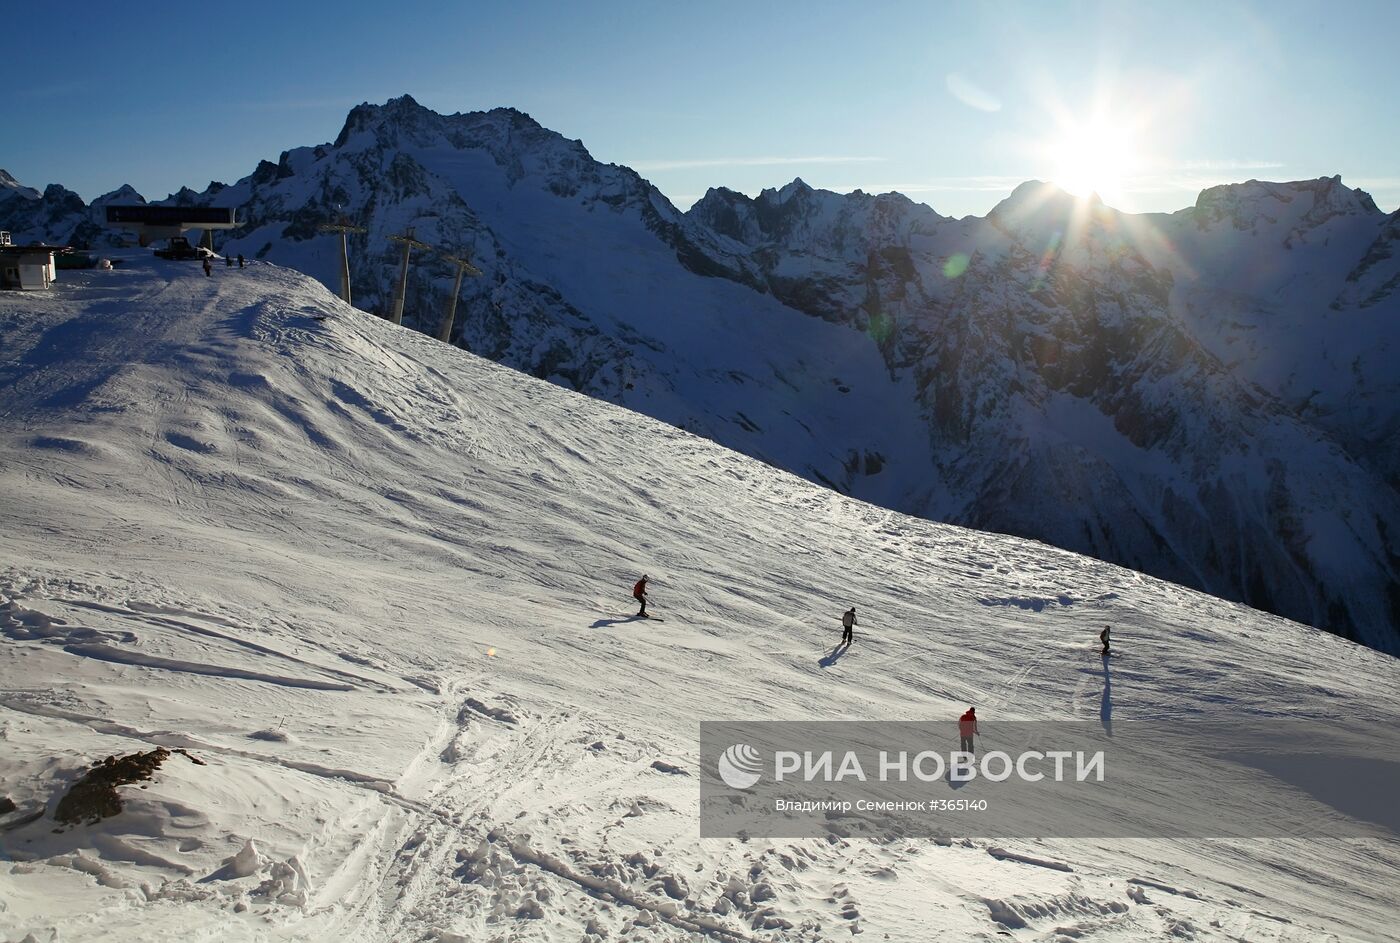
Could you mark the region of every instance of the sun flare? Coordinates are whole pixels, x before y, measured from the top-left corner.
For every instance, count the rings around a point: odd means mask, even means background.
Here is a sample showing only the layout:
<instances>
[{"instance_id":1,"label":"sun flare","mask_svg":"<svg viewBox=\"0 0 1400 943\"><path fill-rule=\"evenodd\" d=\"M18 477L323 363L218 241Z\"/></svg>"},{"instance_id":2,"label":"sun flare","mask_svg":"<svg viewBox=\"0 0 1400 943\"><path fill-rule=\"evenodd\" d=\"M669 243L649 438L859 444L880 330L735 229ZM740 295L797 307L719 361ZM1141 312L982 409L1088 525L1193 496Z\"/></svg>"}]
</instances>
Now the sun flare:
<instances>
[{"instance_id":1,"label":"sun flare","mask_svg":"<svg viewBox=\"0 0 1400 943\"><path fill-rule=\"evenodd\" d=\"M1103 121L1096 120L1085 124L1066 124L1059 135L1048 147L1052 168L1052 181L1066 191L1080 197L1096 194L1106 202L1114 203L1122 199L1127 183L1135 171L1138 160L1135 145L1127 131Z\"/></svg>"}]
</instances>

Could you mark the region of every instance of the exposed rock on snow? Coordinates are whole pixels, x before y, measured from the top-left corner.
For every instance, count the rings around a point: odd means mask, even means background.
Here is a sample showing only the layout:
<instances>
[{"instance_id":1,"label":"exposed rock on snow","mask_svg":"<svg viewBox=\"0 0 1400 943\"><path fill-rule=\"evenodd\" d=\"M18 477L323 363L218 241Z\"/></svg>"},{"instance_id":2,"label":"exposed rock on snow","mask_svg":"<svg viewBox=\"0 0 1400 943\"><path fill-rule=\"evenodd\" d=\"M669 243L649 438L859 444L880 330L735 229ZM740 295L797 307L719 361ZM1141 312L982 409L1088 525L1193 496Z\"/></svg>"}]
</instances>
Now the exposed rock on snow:
<instances>
[{"instance_id":1,"label":"exposed rock on snow","mask_svg":"<svg viewBox=\"0 0 1400 943\"><path fill-rule=\"evenodd\" d=\"M150 780L173 751L158 747L146 753L136 753L120 757L110 756L95 765L67 791L54 810L55 820L64 825L94 824L103 818L116 815L122 811L123 803L117 787ZM182 749L173 750L197 765L205 764Z\"/></svg>"}]
</instances>

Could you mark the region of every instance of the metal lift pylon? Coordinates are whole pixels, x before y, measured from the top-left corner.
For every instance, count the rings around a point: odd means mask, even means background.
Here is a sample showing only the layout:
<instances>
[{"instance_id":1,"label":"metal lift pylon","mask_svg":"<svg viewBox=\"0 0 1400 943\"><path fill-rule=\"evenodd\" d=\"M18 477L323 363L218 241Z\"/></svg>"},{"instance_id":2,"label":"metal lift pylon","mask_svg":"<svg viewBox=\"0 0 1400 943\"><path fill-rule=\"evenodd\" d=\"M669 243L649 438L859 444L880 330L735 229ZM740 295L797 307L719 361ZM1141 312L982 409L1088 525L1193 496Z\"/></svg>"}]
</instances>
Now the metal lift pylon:
<instances>
[{"instance_id":1,"label":"metal lift pylon","mask_svg":"<svg viewBox=\"0 0 1400 943\"><path fill-rule=\"evenodd\" d=\"M403 251L400 276L393 305L392 312L389 318L394 324L402 324L411 252L413 248L431 249L431 246L414 238L415 227L408 227L403 235L389 236L390 241L403 243Z\"/></svg>"},{"instance_id":2,"label":"metal lift pylon","mask_svg":"<svg viewBox=\"0 0 1400 943\"><path fill-rule=\"evenodd\" d=\"M348 246L347 242L349 233L363 233L367 232L366 228L353 225L343 215L337 223L319 225L318 230L324 233L339 233L340 239L340 297L348 304L352 304L350 274L348 259Z\"/></svg>"},{"instance_id":3,"label":"metal lift pylon","mask_svg":"<svg viewBox=\"0 0 1400 943\"><path fill-rule=\"evenodd\" d=\"M471 263L469 259L463 256L444 255L440 256L447 261L457 265L457 273L452 292L448 300L444 314L438 328L437 336L440 341L449 342L455 321L455 315L460 289L464 274L469 274L474 277L482 275L481 271Z\"/></svg>"}]
</instances>

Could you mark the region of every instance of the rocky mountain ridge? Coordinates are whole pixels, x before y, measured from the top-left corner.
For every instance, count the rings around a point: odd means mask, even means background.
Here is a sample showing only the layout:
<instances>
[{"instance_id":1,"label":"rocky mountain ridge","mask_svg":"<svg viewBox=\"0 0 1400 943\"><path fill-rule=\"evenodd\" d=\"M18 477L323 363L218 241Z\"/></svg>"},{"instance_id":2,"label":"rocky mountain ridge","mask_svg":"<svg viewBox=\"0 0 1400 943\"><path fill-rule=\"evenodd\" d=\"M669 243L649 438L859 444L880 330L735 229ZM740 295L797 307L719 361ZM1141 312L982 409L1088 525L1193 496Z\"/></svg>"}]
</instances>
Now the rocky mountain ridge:
<instances>
[{"instance_id":1,"label":"rocky mountain ridge","mask_svg":"<svg viewBox=\"0 0 1400 943\"><path fill-rule=\"evenodd\" d=\"M866 500L909 513L1040 539L1326 628L1390 652L1400 651L1400 273L1400 222L1338 179L1214 186L1177 214L1125 214L1032 180L982 218L950 219L899 194L829 193L796 181L753 197L715 188L685 214L631 169L595 162L586 150L511 108L443 117L407 98L353 108L335 142L289 150L236 183L178 192L169 202L239 206L248 223L225 246L338 283L337 243L317 226L342 214L369 231L350 240L356 306L386 312L398 269L397 247L386 238L410 225L422 241L475 259L484 276L465 283L454 342L502 363L636 409ZM87 206L62 187L27 193L15 183L0 191L0 226L50 239L90 240L100 204L137 195L119 190ZM405 323L434 332L455 270L430 254L415 255Z\"/></svg>"}]
</instances>

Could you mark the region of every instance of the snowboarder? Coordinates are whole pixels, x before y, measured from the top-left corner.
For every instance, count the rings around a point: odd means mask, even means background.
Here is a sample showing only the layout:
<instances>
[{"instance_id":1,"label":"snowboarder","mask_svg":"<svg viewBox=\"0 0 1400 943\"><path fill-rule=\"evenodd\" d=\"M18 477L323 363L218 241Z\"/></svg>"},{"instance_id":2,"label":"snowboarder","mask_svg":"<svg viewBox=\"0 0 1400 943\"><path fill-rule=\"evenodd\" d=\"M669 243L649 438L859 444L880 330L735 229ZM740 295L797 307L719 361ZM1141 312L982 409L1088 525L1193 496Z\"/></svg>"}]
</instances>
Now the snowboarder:
<instances>
[{"instance_id":1,"label":"snowboarder","mask_svg":"<svg viewBox=\"0 0 1400 943\"><path fill-rule=\"evenodd\" d=\"M1110 656L1110 627L1106 624L1099 636L1103 646L1101 656Z\"/></svg>"},{"instance_id":2,"label":"snowboarder","mask_svg":"<svg viewBox=\"0 0 1400 943\"><path fill-rule=\"evenodd\" d=\"M855 608L851 607L844 614L842 618L843 632L841 641L843 645L850 646L853 641L853 628L857 623L855 612Z\"/></svg>"},{"instance_id":3,"label":"snowboarder","mask_svg":"<svg viewBox=\"0 0 1400 943\"><path fill-rule=\"evenodd\" d=\"M974 738L979 732L974 708L970 707L959 719L960 751L970 754L974 753Z\"/></svg>"},{"instance_id":4,"label":"snowboarder","mask_svg":"<svg viewBox=\"0 0 1400 943\"><path fill-rule=\"evenodd\" d=\"M233 257L225 255L225 260L226 268L231 268L233 264Z\"/></svg>"},{"instance_id":5,"label":"snowboarder","mask_svg":"<svg viewBox=\"0 0 1400 943\"><path fill-rule=\"evenodd\" d=\"M206 277L211 277L212 267L209 257L205 256L203 260L203 270Z\"/></svg>"},{"instance_id":6,"label":"snowboarder","mask_svg":"<svg viewBox=\"0 0 1400 943\"><path fill-rule=\"evenodd\" d=\"M640 609L637 615L639 617L648 617L646 609L646 589L649 577L645 575L634 585L633 592L633 597L639 601L640 605Z\"/></svg>"},{"instance_id":7,"label":"snowboarder","mask_svg":"<svg viewBox=\"0 0 1400 943\"><path fill-rule=\"evenodd\" d=\"M243 269L245 266L245 262L244 257L240 252L237 256L238 265L239 269Z\"/></svg>"}]
</instances>

